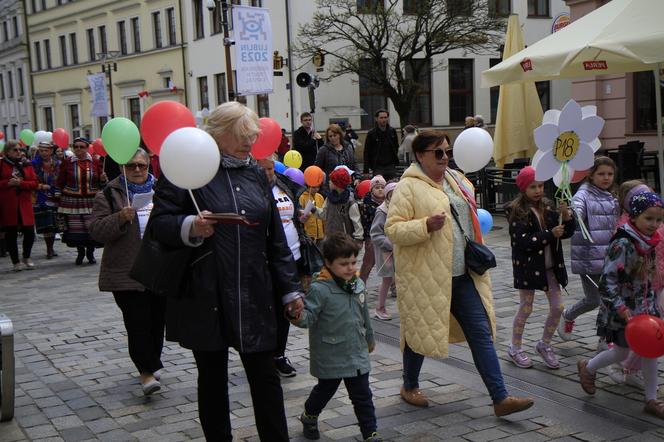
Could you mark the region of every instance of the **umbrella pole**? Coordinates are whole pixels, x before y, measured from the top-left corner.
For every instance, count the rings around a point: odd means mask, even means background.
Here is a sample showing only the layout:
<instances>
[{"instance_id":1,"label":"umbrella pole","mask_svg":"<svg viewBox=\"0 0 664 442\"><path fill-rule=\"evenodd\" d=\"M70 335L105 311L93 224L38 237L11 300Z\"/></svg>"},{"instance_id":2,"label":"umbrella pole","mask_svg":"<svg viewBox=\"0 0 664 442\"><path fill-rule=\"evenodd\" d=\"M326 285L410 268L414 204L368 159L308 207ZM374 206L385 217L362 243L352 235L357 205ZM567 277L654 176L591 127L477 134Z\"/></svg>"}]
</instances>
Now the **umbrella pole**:
<instances>
[{"instance_id":1,"label":"umbrella pole","mask_svg":"<svg viewBox=\"0 0 664 442\"><path fill-rule=\"evenodd\" d=\"M664 192L664 152L662 128L662 111L661 88L660 73L661 63L657 63L657 68L653 71L655 83L656 119L655 118L657 133L657 145L658 159L659 181L659 193Z\"/></svg>"}]
</instances>

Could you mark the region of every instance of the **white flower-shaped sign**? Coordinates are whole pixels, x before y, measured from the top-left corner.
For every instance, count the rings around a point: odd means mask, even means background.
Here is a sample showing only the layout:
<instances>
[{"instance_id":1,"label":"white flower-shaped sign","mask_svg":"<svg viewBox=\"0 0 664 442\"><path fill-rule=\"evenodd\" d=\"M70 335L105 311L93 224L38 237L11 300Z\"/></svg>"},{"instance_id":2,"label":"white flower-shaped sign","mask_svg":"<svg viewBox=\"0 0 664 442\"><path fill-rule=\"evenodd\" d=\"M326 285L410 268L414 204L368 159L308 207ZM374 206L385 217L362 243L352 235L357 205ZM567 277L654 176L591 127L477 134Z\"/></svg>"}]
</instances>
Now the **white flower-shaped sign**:
<instances>
[{"instance_id":1,"label":"white flower-shaped sign","mask_svg":"<svg viewBox=\"0 0 664 442\"><path fill-rule=\"evenodd\" d=\"M604 119L596 115L596 106L581 107L576 101L570 99L561 111L553 110L547 111L543 119L543 124L534 131L534 137L538 150L534 156L532 163L536 171L536 179L541 182L553 178L556 185L561 189L569 187L570 179L576 171L583 171L592 167L594 162L594 154L601 146L598 137L604 125Z\"/></svg>"}]
</instances>

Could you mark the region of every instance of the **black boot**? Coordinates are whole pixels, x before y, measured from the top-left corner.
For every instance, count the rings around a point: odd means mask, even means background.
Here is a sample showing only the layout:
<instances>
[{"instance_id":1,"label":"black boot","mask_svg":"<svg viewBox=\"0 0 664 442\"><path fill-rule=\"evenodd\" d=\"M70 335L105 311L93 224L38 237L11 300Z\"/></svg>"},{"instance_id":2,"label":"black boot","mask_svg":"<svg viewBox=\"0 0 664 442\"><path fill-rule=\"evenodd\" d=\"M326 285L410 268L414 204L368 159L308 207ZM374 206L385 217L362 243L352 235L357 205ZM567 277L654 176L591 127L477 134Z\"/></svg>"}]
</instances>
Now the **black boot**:
<instances>
[{"instance_id":1,"label":"black boot","mask_svg":"<svg viewBox=\"0 0 664 442\"><path fill-rule=\"evenodd\" d=\"M85 248L83 247L77 247L77 250L78 254L75 263L77 265L82 265L83 260L85 256Z\"/></svg>"},{"instance_id":2,"label":"black boot","mask_svg":"<svg viewBox=\"0 0 664 442\"><path fill-rule=\"evenodd\" d=\"M46 257L47 259L51 259L57 255L54 250L54 246L55 238L53 237L46 237L44 238L46 245L47 249L47 253Z\"/></svg>"},{"instance_id":3,"label":"black boot","mask_svg":"<svg viewBox=\"0 0 664 442\"><path fill-rule=\"evenodd\" d=\"M0 238L0 257L4 257L8 256L5 239L4 236L4 232Z\"/></svg>"},{"instance_id":4,"label":"black boot","mask_svg":"<svg viewBox=\"0 0 664 442\"><path fill-rule=\"evenodd\" d=\"M319 416L315 415L309 415L305 412L303 412L300 417L300 421L302 422L303 426L303 435L306 439L313 440L318 440L320 437L317 420Z\"/></svg>"},{"instance_id":5,"label":"black boot","mask_svg":"<svg viewBox=\"0 0 664 442\"><path fill-rule=\"evenodd\" d=\"M95 248L93 247L88 247L86 252L86 256L88 260L89 264L96 264L96 260L94 256L94 252Z\"/></svg>"}]
</instances>

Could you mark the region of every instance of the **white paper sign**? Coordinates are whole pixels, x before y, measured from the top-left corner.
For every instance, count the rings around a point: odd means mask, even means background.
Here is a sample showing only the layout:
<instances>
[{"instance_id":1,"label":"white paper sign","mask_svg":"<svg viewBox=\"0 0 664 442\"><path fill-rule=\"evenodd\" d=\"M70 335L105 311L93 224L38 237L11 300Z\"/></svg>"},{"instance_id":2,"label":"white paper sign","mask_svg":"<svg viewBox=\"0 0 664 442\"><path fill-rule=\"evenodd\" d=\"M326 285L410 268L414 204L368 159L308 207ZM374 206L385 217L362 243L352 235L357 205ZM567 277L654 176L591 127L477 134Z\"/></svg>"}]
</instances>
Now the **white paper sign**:
<instances>
[{"instance_id":1,"label":"white paper sign","mask_svg":"<svg viewBox=\"0 0 664 442\"><path fill-rule=\"evenodd\" d=\"M106 87L106 74L102 73L95 74L87 75L88 82L91 90L92 104L90 116L94 117L101 117L109 115L108 106L108 101Z\"/></svg>"},{"instance_id":2,"label":"white paper sign","mask_svg":"<svg viewBox=\"0 0 664 442\"><path fill-rule=\"evenodd\" d=\"M153 191L146 193L140 193L134 194L131 204L131 207L135 209L141 209L151 203L153 198L154 192Z\"/></svg>"},{"instance_id":3,"label":"white paper sign","mask_svg":"<svg viewBox=\"0 0 664 442\"><path fill-rule=\"evenodd\" d=\"M249 95L269 93L273 92L272 33L269 9L234 5L232 9L236 53L237 91L238 95Z\"/></svg>"}]
</instances>

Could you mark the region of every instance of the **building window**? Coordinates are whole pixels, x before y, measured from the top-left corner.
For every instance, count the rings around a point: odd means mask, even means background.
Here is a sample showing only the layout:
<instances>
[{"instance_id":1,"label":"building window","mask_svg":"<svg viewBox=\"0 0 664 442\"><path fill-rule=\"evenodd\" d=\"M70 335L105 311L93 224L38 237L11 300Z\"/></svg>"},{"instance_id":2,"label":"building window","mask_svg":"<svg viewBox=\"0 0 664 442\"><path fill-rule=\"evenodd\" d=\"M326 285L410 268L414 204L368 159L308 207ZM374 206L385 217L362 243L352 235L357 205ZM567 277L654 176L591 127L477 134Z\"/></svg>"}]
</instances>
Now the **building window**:
<instances>
[{"instance_id":1,"label":"building window","mask_svg":"<svg viewBox=\"0 0 664 442\"><path fill-rule=\"evenodd\" d=\"M87 29L86 33L87 35L88 53L89 57L89 61L94 61L96 58L96 53L94 35L94 30L92 29Z\"/></svg>"},{"instance_id":2,"label":"building window","mask_svg":"<svg viewBox=\"0 0 664 442\"><path fill-rule=\"evenodd\" d=\"M490 108L491 122L495 124L497 117L497 110L499 98L500 86L494 86L490 88ZM490 68L500 63L502 60L498 58L493 58L489 60Z\"/></svg>"},{"instance_id":3,"label":"building window","mask_svg":"<svg viewBox=\"0 0 664 442\"><path fill-rule=\"evenodd\" d=\"M18 139L19 135L18 126L17 124L12 124L12 138L14 139Z\"/></svg>"},{"instance_id":4,"label":"building window","mask_svg":"<svg viewBox=\"0 0 664 442\"><path fill-rule=\"evenodd\" d=\"M194 31L195 39L199 39L204 38L204 28L203 15L202 2L199 0L193 0L194 20Z\"/></svg>"},{"instance_id":5,"label":"building window","mask_svg":"<svg viewBox=\"0 0 664 442\"><path fill-rule=\"evenodd\" d=\"M72 58L72 64L76 65L78 63L77 44L76 35L75 33L69 33L71 50Z\"/></svg>"},{"instance_id":6,"label":"building window","mask_svg":"<svg viewBox=\"0 0 664 442\"><path fill-rule=\"evenodd\" d=\"M210 19L212 24L212 35L217 34L223 32L222 21L223 21L222 14L222 6L220 0L215 0L215 8L211 11L210 15Z\"/></svg>"},{"instance_id":7,"label":"building window","mask_svg":"<svg viewBox=\"0 0 664 442\"><path fill-rule=\"evenodd\" d=\"M31 0L31 10L33 14L37 12L36 0Z\"/></svg>"},{"instance_id":8,"label":"building window","mask_svg":"<svg viewBox=\"0 0 664 442\"><path fill-rule=\"evenodd\" d=\"M108 51L107 40L106 31L106 27L103 25L98 27L99 39L100 45L100 49L102 53L107 53Z\"/></svg>"},{"instance_id":9,"label":"building window","mask_svg":"<svg viewBox=\"0 0 664 442\"><path fill-rule=\"evenodd\" d=\"M79 109L78 104L68 105L69 109L69 113L70 121L71 125L72 135L74 139L80 136L81 132L80 130L80 126Z\"/></svg>"},{"instance_id":10,"label":"building window","mask_svg":"<svg viewBox=\"0 0 664 442\"><path fill-rule=\"evenodd\" d=\"M226 83L226 73L220 73L215 75L216 97L216 102L218 106L226 101L227 93Z\"/></svg>"},{"instance_id":11,"label":"building window","mask_svg":"<svg viewBox=\"0 0 664 442\"><path fill-rule=\"evenodd\" d=\"M473 59L449 59L449 95L450 117L450 123L463 123L466 116L470 116L474 115L474 96Z\"/></svg>"},{"instance_id":12,"label":"building window","mask_svg":"<svg viewBox=\"0 0 664 442\"><path fill-rule=\"evenodd\" d=\"M3 21L2 25L3 33L3 41L5 41L5 42L9 40L8 24L7 21Z\"/></svg>"},{"instance_id":13,"label":"building window","mask_svg":"<svg viewBox=\"0 0 664 442\"><path fill-rule=\"evenodd\" d=\"M68 64L67 49L66 40L65 36L59 36L58 39L59 39L59 43L61 58L61 65L63 66L67 66Z\"/></svg>"},{"instance_id":14,"label":"building window","mask_svg":"<svg viewBox=\"0 0 664 442\"><path fill-rule=\"evenodd\" d=\"M139 98L131 98L127 101L129 102L129 107L130 119L135 123L137 127L140 127L141 117L140 101Z\"/></svg>"},{"instance_id":15,"label":"building window","mask_svg":"<svg viewBox=\"0 0 664 442\"><path fill-rule=\"evenodd\" d=\"M42 70L41 46L40 42L36 41L38 42L34 42L34 50L36 65L36 70L38 71Z\"/></svg>"},{"instance_id":16,"label":"building window","mask_svg":"<svg viewBox=\"0 0 664 442\"><path fill-rule=\"evenodd\" d=\"M511 12L511 0L489 0L488 4L489 12L490 16L501 16L499 17L508 16Z\"/></svg>"},{"instance_id":17,"label":"building window","mask_svg":"<svg viewBox=\"0 0 664 442\"><path fill-rule=\"evenodd\" d=\"M198 77L197 82L198 80L199 104L199 109L208 108L209 110L209 99L208 88L207 75L202 77Z\"/></svg>"},{"instance_id":18,"label":"building window","mask_svg":"<svg viewBox=\"0 0 664 442\"><path fill-rule=\"evenodd\" d=\"M128 53L125 21L117 21L118 40L119 48L121 55L125 55Z\"/></svg>"},{"instance_id":19,"label":"building window","mask_svg":"<svg viewBox=\"0 0 664 442\"><path fill-rule=\"evenodd\" d=\"M23 78L23 70L20 66L18 69L17 67L17 76L18 96L22 98L25 94Z\"/></svg>"},{"instance_id":20,"label":"building window","mask_svg":"<svg viewBox=\"0 0 664 442\"><path fill-rule=\"evenodd\" d=\"M140 33L139 17L135 17L131 19L131 24L133 40L133 49L135 53L141 52Z\"/></svg>"},{"instance_id":21,"label":"building window","mask_svg":"<svg viewBox=\"0 0 664 442\"><path fill-rule=\"evenodd\" d=\"M372 82L369 76L359 75L359 84L360 106L367 114L361 116L361 129L371 129L374 125L374 113L380 109L387 109L387 99L381 87ZM360 72L371 72L371 70L376 68L371 60L360 60ZM382 66L383 72L385 69L385 62Z\"/></svg>"},{"instance_id":22,"label":"building window","mask_svg":"<svg viewBox=\"0 0 664 442\"><path fill-rule=\"evenodd\" d=\"M644 71L633 73L634 91L634 131L655 131L657 128L657 123L661 124L662 120L662 116L656 119L656 108L655 85L652 71ZM662 92L662 97L664 97L664 88L661 88Z\"/></svg>"},{"instance_id":23,"label":"building window","mask_svg":"<svg viewBox=\"0 0 664 442\"><path fill-rule=\"evenodd\" d=\"M536 87L543 111L545 112L550 109L550 102L551 104L550 95L550 81L542 81L538 82L535 82Z\"/></svg>"},{"instance_id":24,"label":"building window","mask_svg":"<svg viewBox=\"0 0 664 442\"><path fill-rule=\"evenodd\" d=\"M470 16L472 9L473 5L471 1L465 0L447 0L447 15L451 17L464 16Z\"/></svg>"},{"instance_id":25,"label":"building window","mask_svg":"<svg viewBox=\"0 0 664 442\"><path fill-rule=\"evenodd\" d=\"M8 86L8 98L14 98L14 87L13 74L12 70L7 72Z\"/></svg>"},{"instance_id":26,"label":"building window","mask_svg":"<svg viewBox=\"0 0 664 442\"><path fill-rule=\"evenodd\" d=\"M4 76L1 72L0 74L0 99L4 100L6 98L5 93L4 80Z\"/></svg>"},{"instance_id":27,"label":"building window","mask_svg":"<svg viewBox=\"0 0 664 442\"><path fill-rule=\"evenodd\" d=\"M177 44L176 21L175 12L174 8L167 8L166 11L168 30L168 42L169 46L173 46Z\"/></svg>"},{"instance_id":28,"label":"building window","mask_svg":"<svg viewBox=\"0 0 664 442\"><path fill-rule=\"evenodd\" d=\"M98 117L98 120L99 134L101 137L101 132L103 128L107 122L108 121L108 117L106 116L101 116L103 117Z\"/></svg>"},{"instance_id":29,"label":"building window","mask_svg":"<svg viewBox=\"0 0 664 442\"><path fill-rule=\"evenodd\" d=\"M13 30L13 34L14 38L17 38L19 35L19 29L18 20L16 16L12 17Z\"/></svg>"},{"instance_id":30,"label":"building window","mask_svg":"<svg viewBox=\"0 0 664 442\"><path fill-rule=\"evenodd\" d=\"M550 17L549 6L549 0L528 0L528 17L546 17L546 18Z\"/></svg>"},{"instance_id":31,"label":"building window","mask_svg":"<svg viewBox=\"0 0 664 442\"><path fill-rule=\"evenodd\" d=\"M235 90L235 99L246 106L247 104L247 100L246 96L240 95L237 92L237 74L236 70L233 70L233 83Z\"/></svg>"},{"instance_id":32,"label":"building window","mask_svg":"<svg viewBox=\"0 0 664 442\"><path fill-rule=\"evenodd\" d=\"M257 97L257 113L259 117L269 117L269 94L259 94L255 97Z\"/></svg>"},{"instance_id":33,"label":"building window","mask_svg":"<svg viewBox=\"0 0 664 442\"><path fill-rule=\"evenodd\" d=\"M403 0L403 14L416 14L427 4L423 0Z\"/></svg>"},{"instance_id":34,"label":"building window","mask_svg":"<svg viewBox=\"0 0 664 442\"><path fill-rule=\"evenodd\" d=\"M46 62L46 68L51 70L52 66L51 53L50 44L50 40L44 40L44 47Z\"/></svg>"},{"instance_id":35,"label":"building window","mask_svg":"<svg viewBox=\"0 0 664 442\"><path fill-rule=\"evenodd\" d=\"M421 59L411 60L415 68L420 68L420 88L415 97L408 120L408 124L414 124L418 126L430 126L432 121L431 96L431 65L429 60ZM408 80L413 80L412 67L410 63L406 63L405 74L405 78Z\"/></svg>"},{"instance_id":36,"label":"building window","mask_svg":"<svg viewBox=\"0 0 664 442\"><path fill-rule=\"evenodd\" d=\"M356 5L358 11L366 13L371 13L380 7L380 8L384 8L384 0L357 0Z\"/></svg>"},{"instance_id":37,"label":"building window","mask_svg":"<svg viewBox=\"0 0 664 442\"><path fill-rule=\"evenodd\" d=\"M262 7L262 0L251 0L251 6L256 7Z\"/></svg>"},{"instance_id":38,"label":"building window","mask_svg":"<svg viewBox=\"0 0 664 442\"><path fill-rule=\"evenodd\" d=\"M154 48L161 48L163 45L161 27L160 10L152 13L153 30L154 36Z\"/></svg>"},{"instance_id":39,"label":"building window","mask_svg":"<svg viewBox=\"0 0 664 442\"><path fill-rule=\"evenodd\" d=\"M41 0L41 9L42 11L47 9L46 0Z\"/></svg>"},{"instance_id":40,"label":"building window","mask_svg":"<svg viewBox=\"0 0 664 442\"><path fill-rule=\"evenodd\" d=\"M53 131L54 126L53 119L53 112L51 107L45 107L43 108L44 114L44 120L47 132L48 131Z\"/></svg>"}]
</instances>

